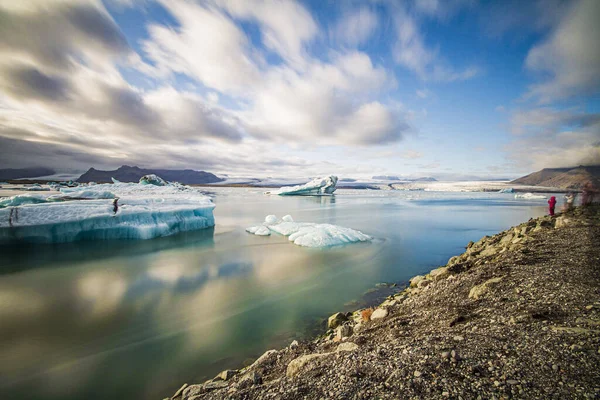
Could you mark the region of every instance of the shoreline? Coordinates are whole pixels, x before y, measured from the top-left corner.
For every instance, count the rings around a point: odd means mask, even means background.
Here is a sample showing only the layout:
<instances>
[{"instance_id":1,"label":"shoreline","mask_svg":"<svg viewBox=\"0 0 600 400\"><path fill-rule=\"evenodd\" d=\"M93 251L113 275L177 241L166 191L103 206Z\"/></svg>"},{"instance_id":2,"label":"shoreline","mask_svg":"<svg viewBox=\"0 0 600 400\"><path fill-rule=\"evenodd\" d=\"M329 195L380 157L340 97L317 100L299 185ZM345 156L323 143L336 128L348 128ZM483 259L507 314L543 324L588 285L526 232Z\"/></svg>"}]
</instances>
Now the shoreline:
<instances>
[{"instance_id":1,"label":"shoreline","mask_svg":"<svg viewBox=\"0 0 600 400\"><path fill-rule=\"evenodd\" d=\"M215 378L200 384L184 385L169 400L284 398L288 399L353 398L454 398L460 395L467 398L517 397L522 398L558 397L597 398L600 394L600 250L596 244L600 233L600 206L594 205L565 213L533 219L492 236L468 244L464 253L451 258L446 265L412 278L407 288L390 296L372 311L334 314L329 319L327 332L309 342L294 342L281 350L269 350L247 368L223 371ZM523 368L530 360L537 360L537 364Z\"/></svg>"}]
</instances>

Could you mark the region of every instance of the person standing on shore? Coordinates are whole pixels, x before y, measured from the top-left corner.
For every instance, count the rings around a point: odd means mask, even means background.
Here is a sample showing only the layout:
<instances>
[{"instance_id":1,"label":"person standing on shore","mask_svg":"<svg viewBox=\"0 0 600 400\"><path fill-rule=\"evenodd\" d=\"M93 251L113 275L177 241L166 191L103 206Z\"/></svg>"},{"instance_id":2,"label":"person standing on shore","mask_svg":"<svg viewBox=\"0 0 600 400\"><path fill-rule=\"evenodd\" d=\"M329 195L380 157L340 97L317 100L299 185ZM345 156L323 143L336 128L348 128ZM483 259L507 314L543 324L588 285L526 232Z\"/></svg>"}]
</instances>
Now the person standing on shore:
<instances>
[{"instance_id":1,"label":"person standing on shore","mask_svg":"<svg viewBox=\"0 0 600 400\"><path fill-rule=\"evenodd\" d=\"M572 209L574 204L576 194L572 193L568 193L565 197L564 211L568 211Z\"/></svg>"},{"instance_id":2,"label":"person standing on shore","mask_svg":"<svg viewBox=\"0 0 600 400\"><path fill-rule=\"evenodd\" d=\"M550 196L552 197L548 200L549 208L549 214L552 216L554 216L555 210L556 201L556 197L554 196Z\"/></svg>"}]
</instances>

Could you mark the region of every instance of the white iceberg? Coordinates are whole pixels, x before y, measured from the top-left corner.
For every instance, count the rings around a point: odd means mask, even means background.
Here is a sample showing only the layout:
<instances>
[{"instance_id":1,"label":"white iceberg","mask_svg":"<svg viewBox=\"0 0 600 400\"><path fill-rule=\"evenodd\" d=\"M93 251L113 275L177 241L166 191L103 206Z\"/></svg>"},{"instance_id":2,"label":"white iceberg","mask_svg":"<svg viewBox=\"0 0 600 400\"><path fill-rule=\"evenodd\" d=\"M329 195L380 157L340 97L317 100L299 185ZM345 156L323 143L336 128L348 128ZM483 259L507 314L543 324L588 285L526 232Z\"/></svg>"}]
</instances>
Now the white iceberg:
<instances>
[{"instance_id":1,"label":"white iceberg","mask_svg":"<svg viewBox=\"0 0 600 400\"><path fill-rule=\"evenodd\" d=\"M535 194L531 193L526 193L524 194L515 194L514 198L516 199L535 200L542 199L546 199L546 196L542 195Z\"/></svg>"},{"instance_id":2,"label":"white iceberg","mask_svg":"<svg viewBox=\"0 0 600 400\"><path fill-rule=\"evenodd\" d=\"M144 176L140 178L139 183L142 184L146 185L148 184L158 186L166 186L167 182L158 176L154 174L150 174Z\"/></svg>"},{"instance_id":3,"label":"white iceberg","mask_svg":"<svg viewBox=\"0 0 600 400\"><path fill-rule=\"evenodd\" d=\"M307 196L324 195L331 195L336 189L336 185L339 177L331 175L327 177L313 179L313 180L303 185L292 186L286 187L282 187L278 190L265 192L265 194L284 195L303 195Z\"/></svg>"},{"instance_id":4,"label":"white iceberg","mask_svg":"<svg viewBox=\"0 0 600 400\"><path fill-rule=\"evenodd\" d=\"M113 184L100 184L84 188L63 188L60 195L31 197L14 196L5 203L4 208L0 208L0 243L19 241L48 243L103 239L149 239L214 226L213 205L211 200L197 189L181 185L154 186L131 183L117 183Z\"/></svg>"},{"instance_id":5,"label":"white iceberg","mask_svg":"<svg viewBox=\"0 0 600 400\"><path fill-rule=\"evenodd\" d=\"M329 247L353 243L371 241L373 238L359 231L344 227L328 224L304 223L294 222L292 217L287 215L281 220L273 219L274 215L268 215L263 226L256 226L245 229L248 232L256 235L267 236L272 232L285 236L288 236L290 241L299 246L320 248Z\"/></svg>"}]
</instances>

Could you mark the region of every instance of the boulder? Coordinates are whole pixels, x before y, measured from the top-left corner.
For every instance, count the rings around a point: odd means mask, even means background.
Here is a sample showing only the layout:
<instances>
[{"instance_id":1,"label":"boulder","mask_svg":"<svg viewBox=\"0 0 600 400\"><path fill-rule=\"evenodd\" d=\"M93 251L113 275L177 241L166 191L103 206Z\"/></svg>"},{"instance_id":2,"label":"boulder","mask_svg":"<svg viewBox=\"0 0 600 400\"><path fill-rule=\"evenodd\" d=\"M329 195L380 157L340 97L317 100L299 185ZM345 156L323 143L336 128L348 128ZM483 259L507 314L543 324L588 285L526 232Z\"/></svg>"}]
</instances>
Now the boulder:
<instances>
[{"instance_id":1,"label":"boulder","mask_svg":"<svg viewBox=\"0 0 600 400\"><path fill-rule=\"evenodd\" d=\"M342 352L346 351L348 352L358 350L359 346L357 344L350 342L346 342L339 344L337 348L336 347L336 352Z\"/></svg>"},{"instance_id":2,"label":"boulder","mask_svg":"<svg viewBox=\"0 0 600 400\"><path fill-rule=\"evenodd\" d=\"M441 267L431 271L429 275L433 281L436 281L447 278L450 274L448 267Z\"/></svg>"},{"instance_id":3,"label":"boulder","mask_svg":"<svg viewBox=\"0 0 600 400\"><path fill-rule=\"evenodd\" d=\"M426 279L425 276L419 275L416 276L410 279L410 287L417 287L419 283L420 282L425 280Z\"/></svg>"},{"instance_id":4,"label":"boulder","mask_svg":"<svg viewBox=\"0 0 600 400\"><path fill-rule=\"evenodd\" d=\"M345 324L336 328L336 338L339 340L343 339L343 338L351 336L353 333L353 329L351 325L349 324Z\"/></svg>"},{"instance_id":5,"label":"boulder","mask_svg":"<svg viewBox=\"0 0 600 400\"><path fill-rule=\"evenodd\" d=\"M346 314L338 312L334 314L328 318L328 323L327 325L329 329L334 329L341 325L348 320L348 318Z\"/></svg>"},{"instance_id":6,"label":"boulder","mask_svg":"<svg viewBox=\"0 0 600 400\"><path fill-rule=\"evenodd\" d=\"M249 387L253 385L257 385L262 383L262 379L261 375L254 371L246 373L238 382L238 387L242 388Z\"/></svg>"},{"instance_id":7,"label":"boulder","mask_svg":"<svg viewBox=\"0 0 600 400\"><path fill-rule=\"evenodd\" d=\"M254 362L249 368L250 369L255 368L265 363L272 355L277 354L277 350L268 350L255 361Z\"/></svg>"},{"instance_id":8,"label":"boulder","mask_svg":"<svg viewBox=\"0 0 600 400\"><path fill-rule=\"evenodd\" d=\"M315 354L303 355L291 361L288 365L286 373L287 377L292 378L299 374L306 366L321 358L327 357L331 353L317 353Z\"/></svg>"},{"instance_id":9,"label":"boulder","mask_svg":"<svg viewBox=\"0 0 600 400\"><path fill-rule=\"evenodd\" d=\"M180 399L183 392L188 386L188 385L186 382L185 384L181 386L171 398L172 400L179 399Z\"/></svg>"},{"instance_id":10,"label":"boulder","mask_svg":"<svg viewBox=\"0 0 600 400\"><path fill-rule=\"evenodd\" d=\"M503 277L496 277L491 279L490 279L485 282L482 284L474 286L470 291L468 297L476 300L480 298L488 292L490 287L502 281Z\"/></svg>"},{"instance_id":11,"label":"boulder","mask_svg":"<svg viewBox=\"0 0 600 400\"><path fill-rule=\"evenodd\" d=\"M372 314L370 318L371 320L382 319L388 316L388 310L385 308L377 308Z\"/></svg>"},{"instance_id":12,"label":"boulder","mask_svg":"<svg viewBox=\"0 0 600 400\"><path fill-rule=\"evenodd\" d=\"M219 378L224 381L226 381L230 379L236 374L237 374L237 371L231 370L225 370L223 371L217 375L217 378Z\"/></svg>"}]
</instances>

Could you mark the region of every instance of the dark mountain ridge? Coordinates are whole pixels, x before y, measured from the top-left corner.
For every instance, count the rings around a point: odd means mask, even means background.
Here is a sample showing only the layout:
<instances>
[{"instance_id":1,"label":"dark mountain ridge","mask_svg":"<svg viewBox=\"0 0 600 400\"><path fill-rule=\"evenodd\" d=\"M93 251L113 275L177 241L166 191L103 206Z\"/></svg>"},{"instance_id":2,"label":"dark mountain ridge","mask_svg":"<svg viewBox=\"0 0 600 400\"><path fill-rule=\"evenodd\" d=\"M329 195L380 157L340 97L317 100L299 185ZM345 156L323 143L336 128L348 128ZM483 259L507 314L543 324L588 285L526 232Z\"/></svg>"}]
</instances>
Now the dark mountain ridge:
<instances>
[{"instance_id":1,"label":"dark mountain ridge","mask_svg":"<svg viewBox=\"0 0 600 400\"><path fill-rule=\"evenodd\" d=\"M510 182L513 184L552 187L564 189L580 189L586 182L590 182L596 186L600 186L600 165L594 166L581 166L570 168L546 168L517 179Z\"/></svg>"},{"instance_id":2,"label":"dark mountain ridge","mask_svg":"<svg viewBox=\"0 0 600 400\"><path fill-rule=\"evenodd\" d=\"M150 174L155 174L168 181L173 181L185 184L197 184L216 183L224 180L211 173L203 171L198 171L189 169L181 170L155 169L143 169L136 166L130 166L124 165L115 170L109 171L98 170L91 168L77 179L78 182L96 182L98 183L111 182L111 177L123 182L138 182L142 176Z\"/></svg>"}]
</instances>

